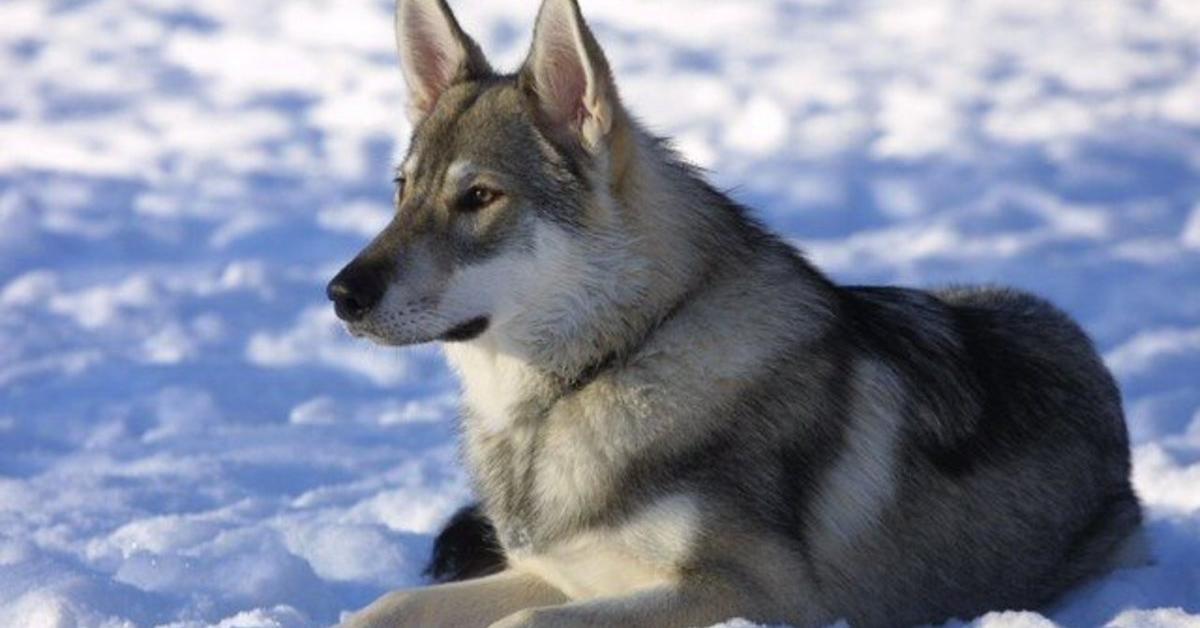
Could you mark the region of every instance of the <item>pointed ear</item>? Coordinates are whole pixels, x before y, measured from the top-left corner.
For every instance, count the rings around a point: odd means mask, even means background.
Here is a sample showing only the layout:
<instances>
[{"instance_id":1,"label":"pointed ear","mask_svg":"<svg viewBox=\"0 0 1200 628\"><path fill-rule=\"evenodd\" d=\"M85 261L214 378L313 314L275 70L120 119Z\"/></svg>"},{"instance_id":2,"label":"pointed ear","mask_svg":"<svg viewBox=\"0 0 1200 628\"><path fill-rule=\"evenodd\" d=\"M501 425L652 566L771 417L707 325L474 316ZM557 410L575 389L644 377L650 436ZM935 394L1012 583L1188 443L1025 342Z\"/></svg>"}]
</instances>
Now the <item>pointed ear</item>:
<instances>
[{"instance_id":1,"label":"pointed ear","mask_svg":"<svg viewBox=\"0 0 1200 628\"><path fill-rule=\"evenodd\" d=\"M395 38L402 68L409 93L409 117L415 125L431 112L441 94L452 85L460 81L486 77L491 74L491 68L479 47L460 27L445 0L397 0L395 18Z\"/></svg>"},{"instance_id":2,"label":"pointed ear","mask_svg":"<svg viewBox=\"0 0 1200 628\"><path fill-rule=\"evenodd\" d=\"M607 60L582 16L576 0L544 0L538 15L531 50L521 71L520 80L533 94L547 122L556 128L573 133L586 149L593 152L599 149L611 131L618 104L615 86Z\"/></svg>"}]
</instances>

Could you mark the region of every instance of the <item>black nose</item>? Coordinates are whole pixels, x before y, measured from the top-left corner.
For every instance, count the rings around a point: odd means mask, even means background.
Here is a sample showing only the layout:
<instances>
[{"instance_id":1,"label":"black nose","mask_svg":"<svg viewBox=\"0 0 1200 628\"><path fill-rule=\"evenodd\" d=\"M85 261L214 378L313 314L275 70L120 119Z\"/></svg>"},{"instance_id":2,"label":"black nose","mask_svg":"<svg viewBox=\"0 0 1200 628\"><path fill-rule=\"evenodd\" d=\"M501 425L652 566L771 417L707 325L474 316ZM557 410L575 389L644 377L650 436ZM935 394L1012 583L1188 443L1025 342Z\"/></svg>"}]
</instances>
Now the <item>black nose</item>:
<instances>
[{"instance_id":1,"label":"black nose","mask_svg":"<svg viewBox=\"0 0 1200 628\"><path fill-rule=\"evenodd\" d=\"M338 274L327 286L327 296L334 304L336 315L344 321L353 322L361 320L382 298L386 285L366 269L360 269L353 262Z\"/></svg>"}]
</instances>

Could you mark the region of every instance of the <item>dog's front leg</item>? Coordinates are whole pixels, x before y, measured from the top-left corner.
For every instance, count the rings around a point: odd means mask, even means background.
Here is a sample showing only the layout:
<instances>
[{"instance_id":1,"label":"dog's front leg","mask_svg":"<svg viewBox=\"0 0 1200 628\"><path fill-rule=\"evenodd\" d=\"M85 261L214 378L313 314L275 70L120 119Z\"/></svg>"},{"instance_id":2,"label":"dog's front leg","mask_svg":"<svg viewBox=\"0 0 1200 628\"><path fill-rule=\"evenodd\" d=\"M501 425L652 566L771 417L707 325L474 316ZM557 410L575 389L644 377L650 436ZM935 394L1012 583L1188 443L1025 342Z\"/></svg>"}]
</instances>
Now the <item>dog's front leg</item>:
<instances>
[{"instance_id":1,"label":"dog's front leg","mask_svg":"<svg viewBox=\"0 0 1200 628\"><path fill-rule=\"evenodd\" d=\"M490 628L594 628L618 626L625 628L666 628L710 625L736 617L760 621L790 621L799 625L821 625L822 619L816 616L808 617L792 609L788 612L764 596L739 587L713 583L682 583L642 591L624 596L581 601L554 606L523 609L493 624Z\"/></svg>"},{"instance_id":2,"label":"dog's front leg","mask_svg":"<svg viewBox=\"0 0 1200 628\"><path fill-rule=\"evenodd\" d=\"M383 596L364 609L352 615L341 625L345 628L483 628L499 619L523 609L534 607L548 607L566 602L568 597L535 576L509 570L492 576L462 582L394 592Z\"/></svg>"}]
</instances>

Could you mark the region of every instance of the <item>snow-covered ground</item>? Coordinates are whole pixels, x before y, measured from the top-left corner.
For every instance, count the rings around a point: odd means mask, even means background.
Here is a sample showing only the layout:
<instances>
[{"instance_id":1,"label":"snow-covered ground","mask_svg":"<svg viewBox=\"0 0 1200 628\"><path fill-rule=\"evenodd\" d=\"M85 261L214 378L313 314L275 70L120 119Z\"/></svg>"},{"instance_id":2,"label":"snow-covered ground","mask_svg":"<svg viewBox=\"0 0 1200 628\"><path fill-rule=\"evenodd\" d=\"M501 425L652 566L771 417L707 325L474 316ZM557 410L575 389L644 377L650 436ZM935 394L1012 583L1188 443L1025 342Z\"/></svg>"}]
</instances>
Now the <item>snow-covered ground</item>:
<instances>
[{"instance_id":1,"label":"snow-covered ground","mask_svg":"<svg viewBox=\"0 0 1200 628\"><path fill-rule=\"evenodd\" d=\"M389 0L2 0L0 21L0 626L323 625L388 589L417 583L432 531L468 494L453 446L454 384L436 347L391 352L354 341L341 330L323 296L323 284L389 216L389 166L407 134L401 81L392 55ZM584 8L609 53L626 100L655 130L676 136L682 149L840 280L925 285L977 281L1013 284L1048 296L1084 322L1121 381L1135 447L1135 482L1148 508L1156 566L1116 573L1040 614L992 614L980 626L1200 626L1200 3L1196 0L656 0L584 0ZM536 0L456 0L458 16L500 66L514 67L525 53Z\"/></svg>"}]
</instances>

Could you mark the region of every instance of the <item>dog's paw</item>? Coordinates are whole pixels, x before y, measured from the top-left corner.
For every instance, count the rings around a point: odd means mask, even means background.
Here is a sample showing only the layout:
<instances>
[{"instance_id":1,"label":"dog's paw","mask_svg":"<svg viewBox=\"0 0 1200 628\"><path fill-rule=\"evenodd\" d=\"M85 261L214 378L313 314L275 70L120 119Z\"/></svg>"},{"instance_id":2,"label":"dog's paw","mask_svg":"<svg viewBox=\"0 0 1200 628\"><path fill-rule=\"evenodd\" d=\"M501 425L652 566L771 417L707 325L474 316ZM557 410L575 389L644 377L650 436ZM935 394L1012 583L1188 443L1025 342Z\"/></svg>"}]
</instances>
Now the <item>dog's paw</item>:
<instances>
[{"instance_id":1,"label":"dog's paw","mask_svg":"<svg viewBox=\"0 0 1200 628\"><path fill-rule=\"evenodd\" d=\"M418 603L418 596L409 591L397 591L386 594L364 609L352 614L339 624L339 628L397 628L422 626L421 619L421 613Z\"/></svg>"},{"instance_id":2,"label":"dog's paw","mask_svg":"<svg viewBox=\"0 0 1200 628\"><path fill-rule=\"evenodd\" d=\"M551 626L558 625L553 620L545 609L531 608L533 609L524 609L514 613L492 624L489 628L545 628Z\"/></svg>"}]
</instances>

